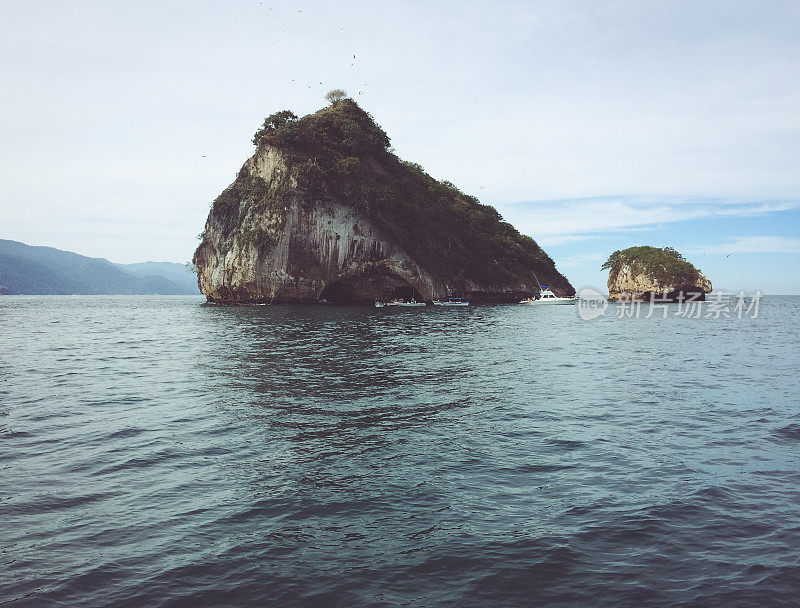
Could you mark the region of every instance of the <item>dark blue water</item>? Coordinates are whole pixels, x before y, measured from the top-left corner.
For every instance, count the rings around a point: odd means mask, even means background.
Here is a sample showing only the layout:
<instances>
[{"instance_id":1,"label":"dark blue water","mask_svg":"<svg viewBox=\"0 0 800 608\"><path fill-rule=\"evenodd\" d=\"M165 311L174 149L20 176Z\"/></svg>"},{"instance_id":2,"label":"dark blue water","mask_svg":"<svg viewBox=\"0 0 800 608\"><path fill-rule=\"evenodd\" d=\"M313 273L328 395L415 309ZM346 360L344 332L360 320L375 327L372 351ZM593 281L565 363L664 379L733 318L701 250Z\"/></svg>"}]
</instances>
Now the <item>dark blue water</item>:
<instances>
[{"instance_id":1,"label":"dark blue water","mask_svg":"<svg viewBox=\"0 0 800 608\"><path fill-rule=\"evenodd\" d=\"M321 307L211 307L192 297L5 297L0 300L0 606L743 606L797 606L800 577L800 298L765 298L757 319L579 319L573 307L486 306L463 309L386 309Z\"/></svg>"}]
</instances>

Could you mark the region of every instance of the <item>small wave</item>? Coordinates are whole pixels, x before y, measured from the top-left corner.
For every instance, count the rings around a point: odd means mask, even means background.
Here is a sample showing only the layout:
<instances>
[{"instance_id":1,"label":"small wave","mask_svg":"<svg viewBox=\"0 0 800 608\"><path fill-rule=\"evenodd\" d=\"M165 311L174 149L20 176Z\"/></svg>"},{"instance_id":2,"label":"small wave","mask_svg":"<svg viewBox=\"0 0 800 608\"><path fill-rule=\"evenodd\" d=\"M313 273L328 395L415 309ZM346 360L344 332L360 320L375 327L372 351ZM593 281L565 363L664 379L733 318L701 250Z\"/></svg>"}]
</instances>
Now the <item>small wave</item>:
<instances>
[{"instance_id":1,"label":"small wave","mask_svg":"<svg viewBox=\"0 0 800 608\"><path fill-rule=\"evenodd\" d=\"M779 440L800 441L800 423L793 423L776 430L772 433L772 437Z\"/></svg>"},{"instance_id":2,"label":"small wave","mask_svg":"<svg viewBox=\"0 0 800 608\"><path fill-rule=\"evenodd\" d=\"M138 427L126 427L110 434L105 438L110 440L126 438L134 437L145 431Z\"/></svg>"},{"instance_id":3,"label":"small wave","mask_svg":"<svg viewBox=\"0 0 800 608\"><path fill-rule=\"evenodd\" d=\"M12 430L4 425L0 427L0 432L5 438L10 439L30 438L34 436L30 433L25 431L20 431Z\"/></svg>"},{"instance_id":4,"label":"small wave","mask_svg":"<svg viewBox=\"0 0 800 608\"><path fill-rule=\"evenodd\" d=\"M89 494L69 496L57 496L51 495L37 496L28 500L15 500L11 503L4 505L3 510L6 515L29 515L52 512L56 512L85 507L92 504L114 498L118 495L114 492L102 492Z\"/></svg>"},{"instance_id":5,"label":"small wave","mask_svg":"<svg viewBox=\"0 0 800 608\"><path fill-rule=\"evenodd\" d=\"M539 464L524 464L509 470L521 473L545 473L562 471L562 470L574 468L574 465Z\"/></svg>"},{"instance_id":6,"label":"small wave","mask_svg":"<svg viewBox=\"0 0 800 608\"><path fill-rule=\"evenodd\" d=\"M566 449L576 449L585 447L586 445L584 442L576 440L571 440L554 438L547 441L552 445L557 446Z\"/></svg>"}]
</instances>

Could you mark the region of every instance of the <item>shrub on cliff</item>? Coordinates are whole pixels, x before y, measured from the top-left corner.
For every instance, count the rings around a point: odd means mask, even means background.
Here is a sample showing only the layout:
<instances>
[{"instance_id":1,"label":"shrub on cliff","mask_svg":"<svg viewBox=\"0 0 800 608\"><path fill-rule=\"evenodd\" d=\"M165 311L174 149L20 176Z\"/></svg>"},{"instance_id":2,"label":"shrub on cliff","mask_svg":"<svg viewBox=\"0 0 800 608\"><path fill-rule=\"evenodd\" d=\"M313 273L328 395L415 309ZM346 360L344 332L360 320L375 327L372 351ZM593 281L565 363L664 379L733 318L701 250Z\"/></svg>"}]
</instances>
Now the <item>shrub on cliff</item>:
<instances>
[{"instance_id":1,"label":"shrub on cliff","mask_svg":"<svg viewBox=\"0 0 800 608\"><path fill-rule=\"evenodd\" d=\"M299 132L297 125L298 117L292 112L288 110L283 110L267 117L262 126L255 134L253 138L253 143L257 146L266 140L276 142L276 145L290 145L294 143Z\"/></svg>"},{"instance_id":2,"label":"shrub on cliff","mask_svg":"<svg viewBox=\"0 0 800 608\"><path fill-rule=\"evenodd\" d=\"M332 104L333 104L346 98L347 94L345 90L339 89L333 89L326 94L324 98Z\"/></svg>"},{"instance_id":3,"label":"shrub on cliff","mask_svg":"<svg viewBox=\"0 0 800 608\"><path fill-rule=\"evenodd\" d=\"M700 279L701 273L678 252L671 247L658 248L650 246L636 246L621 250L614 251L602 266L601 269L610 271L610 280L617 276L623 265L630 265L634 271L647 274L661 285L672 285L677 286L692 285Z\"/></svg>"}]
</instances>

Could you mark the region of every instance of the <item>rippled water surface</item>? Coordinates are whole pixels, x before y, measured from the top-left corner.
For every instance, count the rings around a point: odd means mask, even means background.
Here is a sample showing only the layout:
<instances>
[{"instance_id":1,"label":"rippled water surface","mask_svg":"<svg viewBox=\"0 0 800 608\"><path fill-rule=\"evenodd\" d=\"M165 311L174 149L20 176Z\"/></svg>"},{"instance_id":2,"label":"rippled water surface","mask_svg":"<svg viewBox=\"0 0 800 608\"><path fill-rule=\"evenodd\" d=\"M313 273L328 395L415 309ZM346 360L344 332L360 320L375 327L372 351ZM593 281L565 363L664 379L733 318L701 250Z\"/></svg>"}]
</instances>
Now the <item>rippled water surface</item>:
<instances>
[{"instance_id":1,"label":"rippled water surface","mask_svg":"<svg viewBox=\"0 0 800 608\"><path fill-rule=\"evenodd\" d=\"M38 606L797 606L800 578L800 298L765 298L758 319L579 319L573 307L476 306L465 309L385 309L334 307L212 307L193 297L84 297L5 297L0 300L0 605Z\"/></svg>"}]
</instances>

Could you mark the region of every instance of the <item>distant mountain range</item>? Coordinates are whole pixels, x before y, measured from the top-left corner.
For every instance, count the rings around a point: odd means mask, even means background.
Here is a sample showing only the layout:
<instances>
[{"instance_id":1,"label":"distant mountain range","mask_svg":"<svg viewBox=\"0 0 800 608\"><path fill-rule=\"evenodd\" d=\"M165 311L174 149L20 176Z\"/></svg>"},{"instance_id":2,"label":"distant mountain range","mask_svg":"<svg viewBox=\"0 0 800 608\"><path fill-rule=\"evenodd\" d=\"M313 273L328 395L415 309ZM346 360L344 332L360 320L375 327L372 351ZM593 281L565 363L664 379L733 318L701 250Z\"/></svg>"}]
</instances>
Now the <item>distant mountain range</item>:
<instances>
[{"instance_id":1,"label":"distant mountain range","mask_svg":"<svg viewBox=\"0 0 800 608\"><path fill-rule=\"evenodd\" d=\"M103 258L91 258L74 253L49 247L31 246L15 241L0 239L0 294L199 294L196 277L181 264L164 262L147 262L131 264L115 264Z\"/></svg>"}]
</instances>

